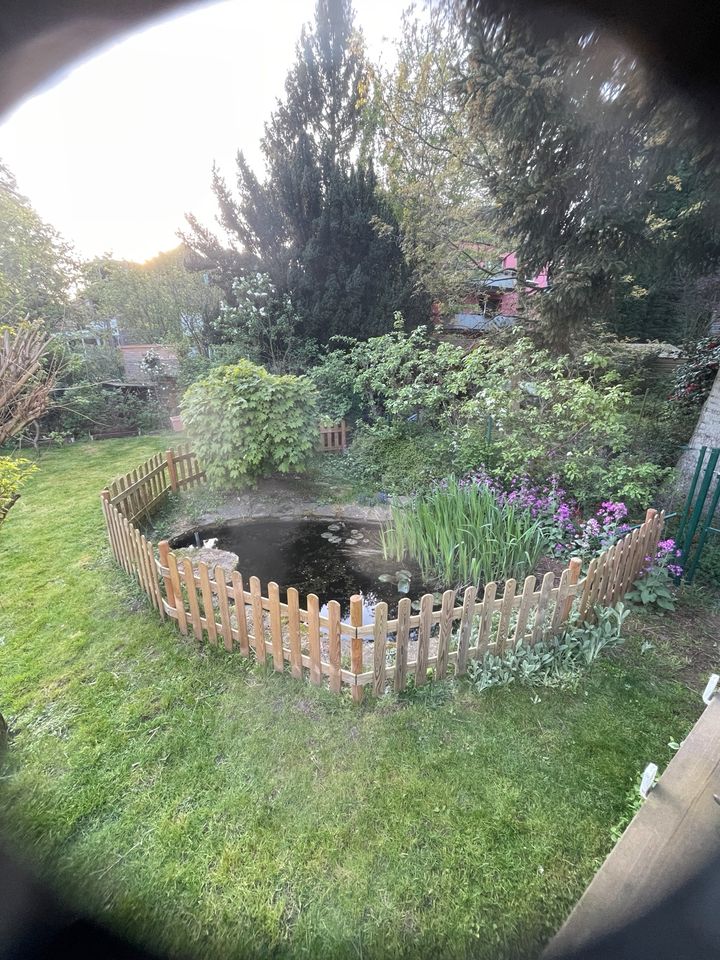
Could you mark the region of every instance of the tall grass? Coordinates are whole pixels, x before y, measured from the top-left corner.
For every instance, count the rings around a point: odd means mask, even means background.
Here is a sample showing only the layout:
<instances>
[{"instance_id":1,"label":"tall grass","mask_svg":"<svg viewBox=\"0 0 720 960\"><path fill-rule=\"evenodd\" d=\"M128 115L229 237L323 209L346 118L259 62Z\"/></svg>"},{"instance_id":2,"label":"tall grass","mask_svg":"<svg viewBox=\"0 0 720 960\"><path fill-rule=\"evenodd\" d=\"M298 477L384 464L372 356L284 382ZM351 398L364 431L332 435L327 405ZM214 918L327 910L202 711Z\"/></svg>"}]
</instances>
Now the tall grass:
<instances>
[{"instance_id":1,"label":"tall grass","mask_svg":"<svg viewBox=\"0 0 720 960\"><path fill-rule=\"evenodd\" d=\"M445 588L484 584L490 581L525 576L534 568L545 544L540 522L532 518L529 511L512 505L500 505L488 488L460 484L452 477L445 485L420 494L407 504L392 506L391 520L381 533L385 557L400 560L411 557L420 565L424 578L437 579Z\"/></svg>"}]
</instances>

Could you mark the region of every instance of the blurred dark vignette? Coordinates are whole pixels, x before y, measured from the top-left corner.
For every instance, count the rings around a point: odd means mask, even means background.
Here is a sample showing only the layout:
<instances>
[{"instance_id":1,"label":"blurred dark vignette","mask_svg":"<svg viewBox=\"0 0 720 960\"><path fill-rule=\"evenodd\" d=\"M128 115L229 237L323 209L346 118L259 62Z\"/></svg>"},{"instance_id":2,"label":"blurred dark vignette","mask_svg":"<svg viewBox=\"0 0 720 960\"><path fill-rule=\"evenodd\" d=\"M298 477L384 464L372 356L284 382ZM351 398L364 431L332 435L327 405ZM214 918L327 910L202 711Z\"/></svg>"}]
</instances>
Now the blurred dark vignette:
<instances>
[{"instance_id":1,"label":"blurred dark vignette","mask_svg":"<svg viewBox=\"0 0 720 960\"><path fill-rule=\"evenodd\" d=\"M656 73L659 88L681 90L702 116L708 153L717 151L720 129L720 3L704 0L688 5L671 0L571 0L561 3L546 3L541 0L508 0L493 4L500 9L517 8L532 19L537 32L550 35L558 24L599 22L640 54ZM75 61L147 21L191 4L168 0L5 0L0 5L0 115L57 77ZM15 856L0 850L0 959L61 957L136 958L153 956L137 945L128 944L92 921L68 912ZM720 956L720 862L714 863L651 913L603 941L571 956L588 960L707 960ZM469 8L487 8L491 3L468 0Z\"/></svg>"}]
</instances>

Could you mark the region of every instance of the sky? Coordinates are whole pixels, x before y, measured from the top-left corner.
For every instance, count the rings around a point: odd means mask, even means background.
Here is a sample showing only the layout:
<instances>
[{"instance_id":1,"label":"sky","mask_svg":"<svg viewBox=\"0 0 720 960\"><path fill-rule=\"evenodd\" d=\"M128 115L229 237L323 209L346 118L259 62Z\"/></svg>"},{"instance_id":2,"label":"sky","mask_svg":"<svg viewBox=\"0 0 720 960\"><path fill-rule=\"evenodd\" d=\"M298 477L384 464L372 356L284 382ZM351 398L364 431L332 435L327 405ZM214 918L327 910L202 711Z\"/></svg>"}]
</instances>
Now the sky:
<instances>
[{"instance_id":1,"label":"sky","mask_svg":"<svg viewBox=\"0 0 720 960\"><path fill-rule=\"evenodd\" d=\"M209 183L214 160L232 182L235 153L241 148L258 173L263 172L259 143L263 126L283 88L302 25L312 20L315 0L223 0L170 17L130 34L64 73L57 83L23 102L0 123L0 155L39 214L62 234L84 259L109 253L119 258L142 261L177 245L186 211L213 227L216 207ZM355 0L356 22L364 31L371 57L391 58L391 41L399 32L401 13L409 0Z\"/></svg>"}]
</instances>

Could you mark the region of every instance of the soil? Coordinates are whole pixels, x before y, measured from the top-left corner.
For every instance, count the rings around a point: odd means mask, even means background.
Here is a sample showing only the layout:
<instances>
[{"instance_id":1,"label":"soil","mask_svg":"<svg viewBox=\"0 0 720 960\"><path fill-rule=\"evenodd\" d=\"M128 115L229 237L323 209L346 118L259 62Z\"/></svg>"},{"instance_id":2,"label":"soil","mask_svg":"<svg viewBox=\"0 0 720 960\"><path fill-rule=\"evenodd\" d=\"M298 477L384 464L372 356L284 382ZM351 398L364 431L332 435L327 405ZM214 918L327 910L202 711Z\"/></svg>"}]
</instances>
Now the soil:
<instances>
[{"instance_id":1,"label":"soil","mask_svg":"<svg viewBox=\"0 0 720 960\"><path fill-rule=\"evenodd\" d=\"M628 621L624 633L638 637L641 645L646 645L646 653L664 661L676 679L692 689L702 692L710 674L720 670L720 596L716 593L692 587L681 589L678 595L678 603L674 613L662 613L640 610L636 611Z\"/></svg>"}]
</instances>

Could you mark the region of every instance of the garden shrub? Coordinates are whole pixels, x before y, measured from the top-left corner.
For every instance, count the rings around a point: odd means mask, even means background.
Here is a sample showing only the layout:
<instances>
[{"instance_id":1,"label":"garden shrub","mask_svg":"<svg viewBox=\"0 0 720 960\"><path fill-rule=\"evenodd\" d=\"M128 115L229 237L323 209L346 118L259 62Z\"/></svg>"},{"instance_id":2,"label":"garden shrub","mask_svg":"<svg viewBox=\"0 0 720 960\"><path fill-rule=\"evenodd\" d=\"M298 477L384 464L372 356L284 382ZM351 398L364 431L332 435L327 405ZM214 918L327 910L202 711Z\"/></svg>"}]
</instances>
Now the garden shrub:
<instances>
[{"instance_id":1,"label":"garden shrub","mask_svg":"<svg viewBox=\"0 0 720 960\"><path fill-rule=\"evenodd\" d=\"M622 500L632 507L645 506L669 470L635 455L631 416L632 397L614 372L601 372L583 377L571 375L567 357L554 358L523 339L501 351L488 347L476 349L466 359L467 393L472 394L461 407L466 421L491 416L494 423L493 439L496 468L500 477L508 479L520 473L528 473L539 482L556 474L582 504L596 504L600 498Z\"/></svg>"},{"instance_id":2,"label":"garden shrub","mask_svg":"<svg viewBox=\"0 0 720 960\"><path fill-rule=\"evenodd\" d=\"M37 468L33 463L24 458L0 456L0 523L2 521L4 514L11 505L15 497L24 483Z\"/></svg>"},{"instance_id":3,"label":"garden shrub","mask_svg":"<svg viewBox=\"0 0 720 960\"><path fill-rule=\"evenodd\" d=\"M235 364L216 368L190 386L180 402L183 420L211 485L225 489L241 486L271 473L301 470L305 467L318 442L318 410L316 389L307 378L289 375L275 376L246 359Z\"/></svg>"},{"instance_id":4,"label":"garden shrub","mask_svg":"<svg viewBox=\"0 0 720 960\"><path fill-rule=\"evenodd\" d=\"M673 390L671 398L680 404L697 408L706 400L716 376L720 365L720 339L716 336L700 339L693 347L686 362L677 369Z\"/></svg>"},{"instance_id":5,"label":"garden shrub","mask_svg":"<svg viewBox=\"0 0 720 960\"><path fill-rule=\"evenodd\" d=\"M630 601L648 607L653 607L672 612L675 608L675 597L672 589L673 579L678 578L683 574L683 568L680 563L682 552L672 537L658 543L655 557L645 557L646 565L640 578L633 584L633 588L625 596Z\"/></svg>"},{"instance_id":6,"label":"garden shrub","mask_svg":"<svg viewBox=\"0 0 720 960\"><path fill-rule=\"evenodd\" d=\"M381 420L371 425L359 424L355 426L354 438L347 457L348 473L353 475L358 484L373 491L394 494L409 494L422 489L443 478L452 472L454 461L451 437L444 432L411 422L401 421L390 422Z\"/></svg>"},{"instance_id":7,"label":"garden shrub","mask_svg":"<svg viewBox=\"0 0 720 960\"><path fill-rule=\"evenodd\" d=\"M76 385L66 394L60 394L57 406L48 413L41 423L42 434L81 437L94 432L121 430L148 432L160 428L167 420L167 415L159 402L153 398L149 399L117 390L108 389L99 384L89 383Z\"/></svg>"},{"instance_id":8,"label":"garden shrub","mask_svg":"<svg viewBox=\"0 0 720 960\"><path fill-rule=\"evenodd\" d=\"M402 315L395 314L395 328L391 333L361 341L350 338L334 338L321 363L310 374L319 391L323 413L338 420L352 412L373 422L383 418L401 420L411 419L427 423L437 423L442 416L450 413L459 395L464 391L463 352L461 348L433 340L423 325L406 334Z\"/></svg>"}]
</instances>

